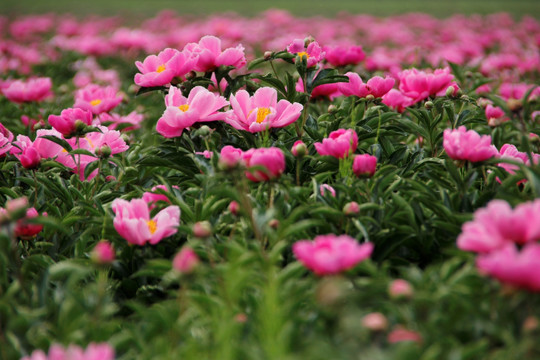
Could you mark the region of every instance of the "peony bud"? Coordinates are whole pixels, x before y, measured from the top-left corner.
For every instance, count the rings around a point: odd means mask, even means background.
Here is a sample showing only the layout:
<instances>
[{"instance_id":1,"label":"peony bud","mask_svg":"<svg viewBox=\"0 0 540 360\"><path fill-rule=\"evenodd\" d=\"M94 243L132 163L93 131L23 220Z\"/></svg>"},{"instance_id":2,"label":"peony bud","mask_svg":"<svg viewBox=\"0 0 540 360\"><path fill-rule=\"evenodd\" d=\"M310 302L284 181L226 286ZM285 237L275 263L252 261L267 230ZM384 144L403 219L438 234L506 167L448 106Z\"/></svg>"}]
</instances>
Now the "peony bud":
<instances>
[{"instance_id":1,"label":"peony bud","mask_svg":"<svg viewBox=\"0 0 540 360\"><path fill-rule=\"evenodd\" d=\"M297 140L293 145L291 149L292 154L296 157L301 158L303 158L307 153L307 147L303 141L301 140Z\"/></svg>"},{"instance_id":2,"label":"peony bud","mask_svg":"<svg viewBox=\"0 0 540 360\"><path fill-rule=\"evenodd\" d=\"M426 101L424 105L427 110L428 108L428 110L433 108L434 105L432 101Z\"/></svg>"},{"instance_id":3,"label":"peony bud","mask_svg":"<svg viewBox=\"0 0 540 360\"><path fill-rule=\"evenodd\" d=\"M212 234L212 229L211 224L207 221L199 221L194 224L192 229L193 233L194 236L198 238L206 238L211 236Z\"/></svg>"},{"instance_id":4,"label":"peony bud","mask_svg":"<svg viewBox=\"0 0 540 360\"><path fill-rule=\"evenodd\" d=\"M115 251L111 243L106 240L101 240L95 247L92 252L91 257L93 261L99 264L109 264L113 262L115 258Z\"/></svg>"},{"instance_id":5,"label":"peony bud","mask_svg":"<svg viewBox=\"0 0 540 360\"><path fill-rule=\"evenodd\" d=\"M390 283L389 288L388 290L391 297L394 298L410 298L414 295L414 291L411 285L408 281L401 279L396 279Z\"/></svg>"},{"instance_id":6,"label":"peony bud","mask_svg":"<svg viewBox=\"0 0 540 360\"><path fill-rule=\"evenodd\" d=\"M454 93L456 92L456 88L453 86L449 86L446 90L445 94L447 98L448 97L454 97Z\"/></svg>"},{"instance_id":7,"label":"peony bud","mask_svg":"<svg viewBox=\"0 0 540 360\"><path fill-rule=\"evenodd\" d=\"M275 229L277 229L278 228L280 224L279 220L275 219L271 219L273 220L270 220L268 224L270 228Z\"/></svg>"},{"instance_id":8,"label":"peony bud","mask_svg":"<svg viewBox=\"0 0 540 360\"><path fill-rule=\"evenodd\" d=\"M265 60L267 60L271 58L273 54L274 53L270 51L266 51L263 56Z\"/></svg>"},{"instance_id":9,"label":"peony bud","mask_svg":"<svg viewBox=\"0 0 540 360\"><path fill-rule=\"evenodd\" d=\"M228 207L228 209L234 216L238 215L239 209L239 203L236 201L231 201L231 202Z\"/></svg>"},{"instance_id":10,"label":"peony bud","mask_svg":"<svg viewBox=\"0 0 540 360\"><path fill-rule=\"evenodd\" d=\"M188 274L192 272L199 263L200 261L196 253L189 247L183 247L179 253L177 253L173 260L172 264L173 268L179 272Z\"/></svg>"},{"instance_id":11,"label":"peony bud","mask_svg":"<svg viewBox=\"0 0 540 360\"><path fill-rule=\"evenodd\" d=\"M112 150L111 149L108 145L105 145L97 149L96 153L99 157L103 159L108 158L111 154Z\"/></svg>"},{"instance_id":12,"label":"peony bud","mask_svg":"<svg viewBox=\"0 0 540 360\"><path fill-rule=\"evenodd\" d=\"M353 201L348 203L343 207L343 213L348 216L352 216L357 214L360 212L359 205L357 202Z\"/></svg>"},{"instance_id":13,"label":"peony bud","mask_svg":"<svg viewBox=\"0 0 540 360\"><path fill-rule=\"evenodd\" d=\"M388 326L388 322L386 317L381 313L377 312L372 313L368 314L367 315L363 317L361 321L362 325L363 326L368 329L375 332L378 331L382 331L386 330Z\"/></svg>"}]
</instances>

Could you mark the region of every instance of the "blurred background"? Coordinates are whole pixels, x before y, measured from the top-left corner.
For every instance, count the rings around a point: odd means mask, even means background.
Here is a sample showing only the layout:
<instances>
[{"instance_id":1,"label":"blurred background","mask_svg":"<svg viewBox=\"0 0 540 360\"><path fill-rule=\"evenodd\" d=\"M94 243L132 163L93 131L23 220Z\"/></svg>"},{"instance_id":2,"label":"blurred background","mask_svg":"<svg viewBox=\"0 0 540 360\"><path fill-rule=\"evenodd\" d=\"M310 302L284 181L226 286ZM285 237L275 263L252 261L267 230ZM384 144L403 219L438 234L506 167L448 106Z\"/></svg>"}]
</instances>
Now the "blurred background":
<instances>
[{"instance_id":1,"label":"blurred background","mask_svg":"<svg viewBox=\"0 0 540 360\"><path fill-rule=\"evenodd\" d=\"M52 12L57 14L64 13L70 13L80 16L90 14L113 15L128 15L136 18L152 16L164 9L171 9L182 15L203 15L212 13L233 11L246 16L251 16L270 8L276 8L285 9L298 16L305 16L318 15L331 16L343 11L354 13L363 13L381 16L400 14L408 12L424 12L439 17L446 17L455 13L470 14L483 14L499 12L508 12L517 19L525 15L540 18L540 0L453 0L449 1L409 0L385 0L369 1L347 0L284 0L262 1L231 0L227 1L217 0L182 1L166 0L97 0L85 1L63 0L5 0L0 2L0 13L4 15L11 15Z\"/></svg>"}]
</instances>

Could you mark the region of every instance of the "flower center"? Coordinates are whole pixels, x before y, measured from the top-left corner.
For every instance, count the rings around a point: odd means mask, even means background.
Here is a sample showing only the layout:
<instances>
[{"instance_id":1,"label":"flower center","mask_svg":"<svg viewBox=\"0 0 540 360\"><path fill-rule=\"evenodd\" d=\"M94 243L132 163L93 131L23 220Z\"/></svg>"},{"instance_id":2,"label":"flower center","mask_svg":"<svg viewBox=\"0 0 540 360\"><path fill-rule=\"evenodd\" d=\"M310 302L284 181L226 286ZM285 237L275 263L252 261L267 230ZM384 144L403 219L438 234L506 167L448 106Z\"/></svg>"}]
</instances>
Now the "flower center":
<instances>
[{"instance_id":1,"label":"flower center","mask_svg":"<svg viewBox=\"0 0 540 360\"><path fill-rule=\"evenodd\" d=\"M309 59L310 56L309 55L307 52L298 52L297 55L298 56L302 58L304 56L306 56L306 59Z\"/></svg>"},{"instance_id":2,"label":"flower center","mask_svg":"<svg viewBox=\"0 0 540 360\"><path fill-rule=\"evenodd\" d=\"M91 101L90 100L90 104L93 106L96 106L100 104L103 101L99 99L95 99Z\"/></svg>"},{"instance_id":3,"label":"flower center","mask_svg":"<svg viewBox=\"0 0 540 360\"><path fill-rule=\"evenodd\" d=\"M157 228L157 223L153 220L149 220L146 222L149 230L151 234L154 234L156 232Z\"/></svg>"},{"instance_id":4,"label":"flower center","mask_svg":"<svg viewBox=\"0 0 540 360\"><path fill-rule=\"evenodd\" d=\"M177 107L183 112L186 112L189 108L189 104L184 104Z\"/></svg>"},{"instance_id":5,"label":"flower center","mask_svg":"<svg viewBox=\"0 0 540 360\"><path fill-rule=\"evenodd\" d=\"M159 73L160 73L166 70L166 68L164 64L160 65L158 68L157 66L156 72Z\"/></svg>"},{"instance_id":6,"label":"flower center","mask_svg":"<svg viewBox=\"0 0 540 360\"><path fill-rule=\"evenodd\" d=\"M265 120L265 119L270 113L271 112L269 108L264 108L258 108L257 113L256 122L260 124L261 123Z\"/></svg>"}]
</instances>

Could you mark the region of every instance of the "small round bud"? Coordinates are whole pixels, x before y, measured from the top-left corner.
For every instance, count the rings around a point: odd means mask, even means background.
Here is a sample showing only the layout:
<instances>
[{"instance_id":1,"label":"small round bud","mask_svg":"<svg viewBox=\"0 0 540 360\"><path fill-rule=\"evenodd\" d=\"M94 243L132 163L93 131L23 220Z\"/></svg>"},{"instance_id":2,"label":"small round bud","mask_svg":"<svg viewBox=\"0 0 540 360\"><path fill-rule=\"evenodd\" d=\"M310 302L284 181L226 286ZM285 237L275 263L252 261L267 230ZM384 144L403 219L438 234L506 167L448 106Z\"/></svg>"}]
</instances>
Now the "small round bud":
<instances>
[{"instance_id":1,"label":"small round bud","mask_svg":"<svg viewBox=\"0 0 540 360\"><path fill-rule=\"evenodd\" d=\"M271 219L273 220L270 220L268 224L272 229L276 229L278 228L280 224L279 220L275 219Z\"/></svg>"},{"instance_id":2,"label":"small round bud","mask_svg":"<svg viewBox=\"0 0 540 360\"><path fill-rule=\"evenodd\" d=\"M206 137L211 134L212 130L206 125L202 125L197 131L196 129L195 135L197 136Z\"/></svg>"},{"instance_id":3,"label":"small round bud","mask_svg":"<svg viewBox=\"0 0 540 360\"><path fill-rule=\"evenodd\" d=\"M97 149L96 153L99 157L104 159L110 157L110 156L112 152L111 148L107 145L105 145Z\"/></svg>"},{"instance_id":4,"label":"small round bud","mask_svg":"<svg viewBox=\"0 0 540 360\"><path fill-rule=\"evenodd\" d=\"M365 96L366 100L371 101L372 101L376 98L375 97L373 94L369 94Z\"/></svg>"},{"instance_id":5,"label":"small round bud","mask_svg":"<svg viewBox=\"0 0 540 360\"><path fill-rule=\"evenodd\" d=\"M464 94L460 96L460 99L464 101L469 101L470 99L468 95Z\"/></svg>"},{"instance_id":6,"label":"small round bud","mask_svg":"<svg viewBox=\"0 0 540 360\"><path fill-rule=\"evenodd\" d=\"M192 70L193 71L191 71L185 75L186 79L189 80L190 80L196 77L197 76L196 72Z\"/></svg>"},{"instance_id":7,"label":"small round bud","mask_svg":"<svg viewBox=\"0 0 540 360\"><path fill-rule=\"evenodd\" d=\"M239 208L239 204L238 202L233 200L229 205L228 208L231 213L236 216L238 213L240 209Z\"/></svg>"},{"instance_id":8,"label":"small round bud","mask_svg":"<svg viewBox=\"0 0 540 360\"><path fill-rule=\"evenodd\" d=\"M414 291L411 285L408 281L401 279L396 279L390 283L389 288L388 290L391 297L394 298L410 298L414 295Z\"/></svg>"},{"instance_id":9,"label":"small round bud","mask_svg":"<svg viewBox=\"0 0 540 360\"><path fill-rule=\"evenodd\" d=\"M129 135L124 133L124 134L121 135L121 137L127 145L129 143L131 139Z\"/></svg>"},{"instance_id":10,"label":"small round bud","mask_svg":"<svg viewBox=\"0 0 540 360\"><path fill-rule=\"evenodd\" d=\"M532 332L538 329L539 325L539 319L534 316L528 316L523 323L522 328L524 332Z\"/></svg>"},{"instance_id":11,"label":"small round bud","mask_svg":"<svg viewBox=\"0 0 540 360\"><path fill-rule=\"evenodd\" d=\"M85 130L87 125L81 120L77 119L74 124L75 126L75 131L76 133L80 133L84 131Z\"/></svg>"},{"instance_id":12,"label":"small round bud","mask_svg":"<svg viewBox=\"0 0 540 360\"><path fill-rule=\"evenodd\" d=\"M446 90L445 94L447 98L448 97L454 97L454 93L456 92L456 88L453 86L449 86Z\"/></svg>"},{"instance_id":13,"label":"small round bud","mask_svg":"<svg viewBox=\"0 0 540 360\"><path fill-rule=\"evenodd\" d=\"M116 177L112 175L109 175L104 179L108 182L117 180L116 179Z\"/></svg>"},{"instance_id":14,"label":"small round bud","mask_svg":"<svg viewBox=\"0 0 540 360\"><path fill-rule=\"evenodd\" d=\"M266 59L267 60L271 58L273 54L274 53L270 51L266 51L263 56L265 60Z\"/></svg>"},{"instance_id":15,"label":"small round bud","mask_svg":"<svg viewBox=\"0 0 540 360\"><path fill-rule=\"evenodd\" d=\"M193 235L198 238L206 238L211 236L212 234L212 229L211 224L207 221L199 221L201 222L197 222L193 225L192 232L193 230Z\"/></svg>"},{"instance_id":16,"label":"small round bud","mask_svg":"<svg viewBox=\"0 0 540 360\"><path fill-rule=\"evenodd\" d=\"M301 140L297 140L293 145L291 149L292 154L296 157L303 158L307 153L308 152L307 147L303 141Z\"/></svg>"},{"instance_id":17,"label":"small round bud","mask_svg":"<svg viewBox=\"0 0 540 360\"><path fill-rule=\"evenodd\" d=\"M188 274L192 272L196 267L200 261L197 255L194 250L189 247L184 247L174 258L172 263L173 269L177 270L178 272Z\"/></svg>"},{"instance_id":18,"label":"small round bud","mask_svg":"<svg viewBox=\"0 0 540 360\"><path fill-rule=\"evenodd\" d=\"M356 215L360 212L359 205L357 202L353 201L348 203L343 207L343 213L348 216L351 216Z\"/></svg>"},{"instance_id":19,"label":"small round bud","mask_svg":"<svg viewBox=\"0 0 540 360\"><path fill-rule=\"evenodd\" d=\"M307 48L309 44L310 44L316 40L311 36L309 36L304 39L304 47L306 47Z\"/></svg>"},{"instance_id":20,"label":"small round bud","mask_svg":"<svg viewBox=\"0 0 540 360\"><path fill-rule=\"evenodd\" d=\"M424 105L425 108L428 109L428 110L433 108L434 106L433 102L431 101L426 101Z\"/></svg>"},{"instance_id":21,"label":"small round bud","mask_svg":"<svg viewBox=\"0 0 540 360\"><path fill-rule=\"evenodd\" d=\"M339 109L333 104L332 104L328 106L328 111L329 113L333 113L337 111Z\"/></svg>"},{"instance_id":22,"label":"small round bud","mask_svg":"<svg viewBox=\"0 0 540 360\"><path fill-rule=\"evenodd\" d=\"M463 92L462 90L458 88L456 92L455 91L455 96L457 97L461 97L463 96Z\"/></svg>"},{"instance_id":23,"label":"small round bud","mask_svg":"<svg viewBox=\"0 0 540 360\"><path fill-rule=\"evenodd\" d=\"M113 262L115 258L115 251L111 243L106 240L102 240L97 244L93 250L91 255L91 259L96 263L101 264L109 264Z\"/></svg>"},{"instance_id":24,"label":"small round bud","mask_svg":"<svg viewBox=\"0 0 540 360\"><path fill-rule=\"evenodd\" d=\"M363 317L361 321L362 325L363 326L368 329L375 332L382 331L386 330L388 326L388 321L387 319L382 313L378 312L374 312L374 313L367 314L367 315Z\"/></svg>"}]
</instances>

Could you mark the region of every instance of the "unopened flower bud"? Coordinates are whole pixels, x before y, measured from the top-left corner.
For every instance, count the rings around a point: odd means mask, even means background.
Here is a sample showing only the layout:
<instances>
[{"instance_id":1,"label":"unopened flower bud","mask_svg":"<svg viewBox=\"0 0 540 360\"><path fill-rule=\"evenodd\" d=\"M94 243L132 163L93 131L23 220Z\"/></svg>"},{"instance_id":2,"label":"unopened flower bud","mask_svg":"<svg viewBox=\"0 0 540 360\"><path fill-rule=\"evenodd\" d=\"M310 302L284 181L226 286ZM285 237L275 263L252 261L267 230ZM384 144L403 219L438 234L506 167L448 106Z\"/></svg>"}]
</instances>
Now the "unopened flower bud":
<instances>
[{"instance_id":1,"label":"unopened flower bud","mask_svg":"<svg viewBox=\"0 0 540 360\"><path fill-rule=\"evenodd\" d=\"M186 79L189 80L190 80L196 77L197 76L196 72L192 70L193 71L191 71L185 75Z\"/></svg>"},{"instance_id":2,"label":"unopened flower bud","mask_svg":"<svg viewBox=\"0 0 540 360\"><path fill-rule=\"evenodd\" d=\"M92 252L91 257L93 261L99 264L109 264L113 262L115 258L115 251L111 243L105 240L101 240L95 247Z\"/></svg>"},{"instance_id":3,"label":"unopened flower bud","mask_svg":"<svg viewBox=\"0 0 540 360\"><path fill-rule=\"evenodd\" d=\"M84 131L85 130L87 125L81 120L77 119L74 124L75 126L75 131L76 133L80 133Z\"/></svg>"},{"instance_id":4,"label":"unopened flower bud","mask_svg":"<svg viewBox=\"0 0 540 360\"><path fill-rule=\"evenodd\" d=\"M303 158L307 153L307 147L303 141L301 140L297 140L293 145L291 149L292 154L296 157Z\"/></svg>"},{"instance_id":5,"label":"unopened flower bud","mask_svg":"<svg viewBox=\"0 0 540 360\"><path fill-rule=\"evenodd\" d=\"M521 100L519 99L511 99L507 100L507 105L510 110L514 112L518 111L522 108L523 104Z\"/></svg>"},{"instance_id":6,"label":"unopened flower bud","mask_svg":"<svg viewBox=\"0 0 540 360\"><path fill-rule=\"evenodd\" d=\"M411 285L408 281L401 279L396 279L390 283L389 288L388 290L391 297L394 298L410 298L414 295L414 291Z\"/></svg>"},{"instance_id":7,"label":"unopened flower bud","mask_svg":"<svg viewBox=\"0 0 540 360\"><path fill-rule=\"evenodd\" d=\"M206 125L202 125L198 130L197 129L194 135L197 136L206 137L211 134L212 130Z\"/></svg>"},{"instance_id":8,"label":"unopened flower bud","mask_svg":"<svg viewBox=\"0 0 540 360\"><path fill-rule=\"evenodd\" d=\"M328 111L329 113L333 113L337 111L339 109L333 104L332 104L328 106Z\"/></svg>"},{"instance_id":9,"label":"unopened flower bud","mask_svg":"<svg viewBox=\"0 0 540 360\"><path fill-rule=\"evenodd\" d=\"M352 216L358 214L360 210L359 208L359 204L357 202L353 201L348 203L343 207L343 213L348 216Z\"/></svg>"},{"instance_id":10,"label":"unopened flower bud","mask_svg":"<svg viewBox=\"0 0 540 360\"><path fill-rule=\"evenodd\" d=\"M273 220L270 220L268 224L272 229L276 229L278 228L280 224L279 220L275 219L271 219Z\"/></svg>"},{"instance_id":11,"label":"unopened flower bud","mask_svg":"<svg viewBox=\"0 0 540 360\"><path fill-rule=\"evenodd\" d=\"M539 325L539 319L534 316L528 316L523 323L522 328L524 332L532 332L538 329Z\"/></svg>"},{"instance_id":12,"label":"unopened flower bud","mask_svg":"<svg viewBox=\"0 0 540 360\"><path fill-rule=\"evenodd\" d=\"M309 36L304 39L304 47L306 47L307 48L309 44L310 44L316 40L311 36Z\"/></svg>"},{"instance_id":13,"label":"unopened flower bud","mask_svg":"<svg viewBox=\"0 0 540 360\"><path fill-rule=\"evenodd\" d=\"M117 180L116 179L116 177L112 175L109 175L104 179L108 182Z\"/></svg>"},{"instance_id":14,"label":"unopened flower bud","mask_svg":"<svg viewBox=\"0 0 540 360\"><path fill-rule=\"evenodd\" d=\"M454 97L454 93L456 92L456 88L453 86L449 86L446 90L445 94L447 98L448 97Z\"/></svg>"},{"instance_id":15,"label":"unopened flower bud","mask_svg":"<svg viewBox=\"0 0 540 360\"><path fill-rule=\"evenodd\" d=\"M367 315L363 317L361 321L362 325L363 326L368 329L375 332L379 331L383 331L387 329L388 325L388 321L387 319L382 313L378 312L374 312L374 313L367 314Z\"/></svg>"},{"instance_id":16,"label":"unopened flower bud","mask_svg":"<svg viewBox=\"0 0 540 360\"><path fill-rule=\"evenodd\" d=\"M201 222L196 222L193 226L192 231L193 229L193 235L198 238L206 238L212 235L212 229L211 224L207 221L199 221Z\"/></svg>"},{"instance_id":17,"label":"unopened flower bud","mask_svg":"<svg viewBox=\"0 0 540 360\"><path fill-rule=\"evenodd\" d=\"M267 60L271 58L273 54L274 53L270 51L266 51L263 56L265 60L266 59Z\"/></svg>"},{"instance_id":18,"label":"unopened flower bud","mask_svg":"<svg viewBox=\"0 0 540 360\"><path fill-rule=\"evenodd\" d=\"M376 98L375 97L373 94L369 94L365 96L366 100L371 101L372 101Z\"/></svg>"},{"instance_id":19,"label":"unopened flower bud","mask_svg":"<svg viewBox=\"0 0 540 360\"><path fill-rule=\"evenodd\" d=\"M243 323L247 322L248 318L246 314L242 313L238 313L240 314L236 314L234 318L234 321L238 323Z\"/></svg>"},{"instance_id":20,"label":"unopened flower bud","mask_svg":"<svg viewBox=\"0 0 540 360\"><path fill-rule=\"evenodd\" d=\"M465 94L464 94L460 96L460 99L464 101L466 101L470 100L469 96Z\"/></svg>"},{"instance_id":21,"label":"unopened flower bud","mask_svg":"<svg viewBox=\"0 0 540 360\"><path fill-rule=\"evenodd\" d=\"M429 110L430 109L432 109L434 105L432 101L426 101L424 105L425 108Z\"/></svg>"},{"instance_id":22,"label":"unopened flower bud","mask_svg":"<svg viewBox=\"0 0 540 360\"><path fill-rule=\"evenodd\" d=\"M99 157L104 159L110 157L110 156L112 152L111 148L107 145L105 145L97 149L96 153Z\"/></svg>"},{"instance_id":23,"label":"unopened flower bud","mask_svg":"<svg viewBox=\"0 0 540 360\"><path fill-rule=\"evenodd\" d=\"M172 263L173 269L177 270L178 272L188 274L192 272L196 267L200 261L197 255L194 250L189 247L184 247L174 258Z\"/></svg>"},{"instance_id":24,"label":"unopened flower bud","mask_svg":"<svg viewBox=\"0 0 540 360\"><path fill-rule=\"evenodd\" d=\"M228 208L231 213L236 216L237 214L238 216L239 208L239 204L238 202L233 200L229 205Z\"/></svg>"}]
</instances>

